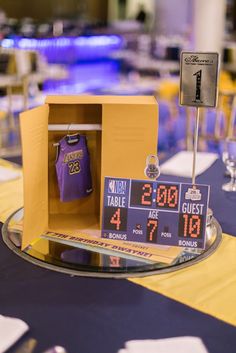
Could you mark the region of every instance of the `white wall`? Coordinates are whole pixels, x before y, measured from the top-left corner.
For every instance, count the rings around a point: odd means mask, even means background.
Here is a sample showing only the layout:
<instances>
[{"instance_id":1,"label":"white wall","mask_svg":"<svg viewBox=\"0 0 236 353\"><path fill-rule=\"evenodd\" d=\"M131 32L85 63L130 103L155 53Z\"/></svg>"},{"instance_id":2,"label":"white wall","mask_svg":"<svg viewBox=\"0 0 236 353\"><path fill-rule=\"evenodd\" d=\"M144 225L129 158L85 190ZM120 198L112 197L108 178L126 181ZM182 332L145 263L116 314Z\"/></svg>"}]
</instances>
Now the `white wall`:
<instances>
[{"instance_id":1,"label":"white wall","mask_svg":"<svg viewBox=\"0 0 236 353\"><path fill-rule=\"evenodd\" d=\"M155 5L155 0L127 0L126 11L126 15L127 19L135 19L136 16L139 8L139 4L143 4L148 14L153 15L154 15ZM108 3L108 16L109 22L111 22L118 19L118 0L109 0Z\"/></svg>"},{"instance_id":2,"label":"white wall","mask_svg":"<svg viewBox=\"0 0 236 353\"><path fill-rule=\"evenodd\" d=\"M140 4L144 4L146 11L152 15L153 29L156 34L169 36L174 35L184 35L186 39L191 39L192 46L191 49L197 51L221 51L225 27L225 14L226 0L127 0L127 18L135 18L139 5ZM118 19L118 0L109 0L109 21L111 22Z\"/></svg>"},{"instance_id":3,"label":"white wall","mask_svg":"<svg viewBox=\"0 0 236 353\"><path fill-rule=\"evenodd\" d=\"M194 0L193 12L194 16L193 38L193 49L197 51L214 51L221 52L225 29L225 20L226 0Z\"/></svg>"},{"instance_id":4,"label":"white wall","mask_svg":"<svg viewBox=\"0 0 236 353\"><path fill-rule=\"evenodd\" d=\"M108 3L108 22L110 23L118 19L118 0L109 0Z\"/></svg>"},{"instance_id":5,"label":"white wall","mask_svg":"<svg viewBox=\"0 0 236 353\"><path fill-rule=\"evenodd\" d=\"M154 13L155 5L155 0L128 0L127 3L127 17L130 18L135 18L137 14L139 7L140 4L144 5L145 11L151 15L155 14Z\"/></svg>"},{"instance_id":6,"label":"white wall","mask_svg":"<svg viewBox=\"0 0 236 353\"><path fill-rule=\"evenodd\" d=\"M156 13L155 29L157 34L172 35L185 34L190 31L191 27L192 15L192 0L155 0L155 15ZM205 0L206 2L209 0Z\"/></svg>"}]
</instances>

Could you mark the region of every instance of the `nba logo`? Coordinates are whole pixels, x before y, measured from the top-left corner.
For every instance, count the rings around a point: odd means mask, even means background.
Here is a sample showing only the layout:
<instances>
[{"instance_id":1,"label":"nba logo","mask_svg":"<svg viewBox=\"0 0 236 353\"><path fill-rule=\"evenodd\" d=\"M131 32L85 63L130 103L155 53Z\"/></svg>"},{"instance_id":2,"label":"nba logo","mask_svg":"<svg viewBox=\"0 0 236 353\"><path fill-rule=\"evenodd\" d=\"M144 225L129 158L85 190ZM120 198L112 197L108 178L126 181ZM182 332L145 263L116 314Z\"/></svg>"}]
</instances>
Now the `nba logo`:
<instances>
[{"instance_id":1,"label":"nba logo","mask_svg":"<svg viewBox=\"0 0 236 353\"><path fill-rule=\"evenodd\" d=\"M108 192L111 193L115 193L115 180L109 180L108 188Z\"/></svg>"}]
</instances>

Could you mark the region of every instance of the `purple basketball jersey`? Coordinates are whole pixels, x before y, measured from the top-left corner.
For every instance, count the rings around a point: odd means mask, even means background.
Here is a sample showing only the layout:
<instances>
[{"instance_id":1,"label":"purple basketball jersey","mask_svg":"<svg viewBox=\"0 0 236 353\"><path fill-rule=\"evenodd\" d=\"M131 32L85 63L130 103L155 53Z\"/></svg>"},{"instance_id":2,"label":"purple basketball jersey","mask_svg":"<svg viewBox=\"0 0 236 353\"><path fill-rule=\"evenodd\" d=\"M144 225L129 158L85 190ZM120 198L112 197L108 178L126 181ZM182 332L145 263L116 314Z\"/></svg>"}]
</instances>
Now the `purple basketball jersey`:
<instances>
[{"instance_id":1,"label":"purple basketball jersey","mask_svg":"<svg viewBox=\"0 0 236 353\"><path fill-rule=\"evenodd\" d=\"M71 143L68 142L68 135L59 141L59 154L56 163L56 168L58 183L60 194L60 200L63 202L70 201L88 196L92 191L92 184L90 168L90 159L88 150L86 137L78 134L78 141Z\"/></svg>"}]
</instances>

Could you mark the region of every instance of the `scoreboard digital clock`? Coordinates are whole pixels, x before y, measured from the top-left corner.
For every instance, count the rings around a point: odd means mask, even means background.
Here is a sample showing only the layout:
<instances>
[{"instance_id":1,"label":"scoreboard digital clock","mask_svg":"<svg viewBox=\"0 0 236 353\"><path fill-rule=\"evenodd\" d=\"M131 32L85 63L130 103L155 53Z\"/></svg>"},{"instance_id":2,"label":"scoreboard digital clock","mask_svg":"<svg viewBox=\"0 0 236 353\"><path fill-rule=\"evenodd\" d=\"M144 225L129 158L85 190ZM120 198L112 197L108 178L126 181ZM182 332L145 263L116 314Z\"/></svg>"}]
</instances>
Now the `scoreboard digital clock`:
<instances>
[{"instance_id":1,"label":"scoreboard digital clock","mask_svg":"<svg viewBox=\"0 0 236 353\"><path fill-rule=\"evenodd\" d=\"M159 181L137 180L106 177L105 180L103 213L102 237L111 239L167 245L171 245L194 248L205 248L205 237L209 191L209 185L195 185L183 183L174 183Z\"/></svg>"}]
</instances>

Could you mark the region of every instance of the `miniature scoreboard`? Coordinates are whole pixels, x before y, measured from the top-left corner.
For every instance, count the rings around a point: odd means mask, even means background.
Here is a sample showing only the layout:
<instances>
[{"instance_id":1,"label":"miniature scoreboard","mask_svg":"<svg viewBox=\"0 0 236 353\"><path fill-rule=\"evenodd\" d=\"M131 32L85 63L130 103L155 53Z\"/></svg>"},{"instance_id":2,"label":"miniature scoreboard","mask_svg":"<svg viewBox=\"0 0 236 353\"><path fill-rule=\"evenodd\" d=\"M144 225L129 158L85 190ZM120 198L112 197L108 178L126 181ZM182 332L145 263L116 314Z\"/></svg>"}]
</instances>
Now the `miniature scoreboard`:
<instances>
[{"instance_id":1,"label":"miniature scoreboard","mask_svg":"<svg viewBox=\"0 0 236 353\"><path fill-rule=\"evenodd\" d=\"M205 235L209 194L209 185L195 185L183 183L126 179L106 177L105 180L102 237L111 239L167 245L172 245L193 248L205 248Z\"/></svg>"}]
</instances>

